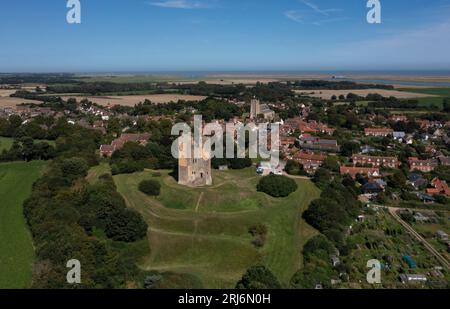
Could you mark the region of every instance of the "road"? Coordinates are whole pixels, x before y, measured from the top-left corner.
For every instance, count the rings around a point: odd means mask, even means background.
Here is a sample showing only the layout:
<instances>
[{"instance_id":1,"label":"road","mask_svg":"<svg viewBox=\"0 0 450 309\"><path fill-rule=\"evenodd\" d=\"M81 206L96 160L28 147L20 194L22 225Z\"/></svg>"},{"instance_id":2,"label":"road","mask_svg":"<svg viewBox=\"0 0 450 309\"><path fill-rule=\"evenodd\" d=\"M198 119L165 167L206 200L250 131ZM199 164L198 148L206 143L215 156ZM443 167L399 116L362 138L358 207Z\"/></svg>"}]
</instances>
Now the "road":
<instances>
[{"instance_id":1,"label":"road","mask_svg":"<svg viewBox=\"0 0 450 309\"><path fill-rule=\"evenodd\" d=\"M450 269L450 262L442 255L429 243L405 221L401 219L397 212L400 208L396 208L388 207L389 212L394 218L397 221L411 234L420 242L424 245L426 249L436 257L442 264L444 266L448 269Z\"/></svg>"}]
</instances>

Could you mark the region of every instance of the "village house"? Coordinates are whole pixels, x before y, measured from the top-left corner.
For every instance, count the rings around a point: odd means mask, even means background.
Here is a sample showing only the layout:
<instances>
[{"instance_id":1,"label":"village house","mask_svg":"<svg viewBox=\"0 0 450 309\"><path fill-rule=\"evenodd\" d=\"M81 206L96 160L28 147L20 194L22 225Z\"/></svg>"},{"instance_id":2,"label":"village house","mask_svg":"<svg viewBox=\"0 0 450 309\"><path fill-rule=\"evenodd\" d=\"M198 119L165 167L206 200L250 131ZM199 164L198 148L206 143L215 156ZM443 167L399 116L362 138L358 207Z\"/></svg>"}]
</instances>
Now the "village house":
<instances>
[{"instance_id":1,"label":"village house","mask_svg":"<svg viewBox=\"0 0 450 309\"><path fill-rule=\"evenodd\" d=\"M439 128L443 127L442 123L438 121L420 120L416 122L419 124L420 128L426 130L432 128Z\"/></svg>"},{"instance_id":2,"label":"village house","mask_svg":"<svg viewBox=\"0 0 450 309\"><path fill-rule=\"evenodd\" d=\"M282 137L284 136L280 137L280 146L283 148L289 148L295 146L296 140L298 140L294 137Z\"/></svg>"},{"instance_id":3,"label":"village house","mask_svg":"<svg viewBox=\"0 0 450 309\"><path fill-rule=\"evenodd\" d=\"M366 136L381 137L386 137L392 135L394 131L392 129L388 128L365 128L365 134Z\"/></svg>"},{"instance_id":4,"label":"village house","mask_svg":"<svg viewBox=\"0 0 450 309\"><path fill-rule=\"evenodd\" d=\"M413 185L414 189L418 190L422 187L426 187L428 184L428 180L423 177L422 175L418 174L412 174L408 176L408 180L407 184Z\"/></svg>"},{"instance_id":5,"label":"village house","mask_svg":"<svg viewBox=\"0 0 450 309\"><path fill-rule=\"evenodd\" d=\"M441 230L439 230L436 232L436 236L439 240L443 241L447 241L449 238L448 234Z\"/></svg>"},{"instance_id":6,"label":"village house","mask_svg":"<svg viewBox=\"0 0 450 309\"><path fill-rule=\"evenodd\" d=\"M356 178L357 174L364 175L371 177L379 177L380 173L379 168L371 168L357 167L353 167L341 166L340 169L340 174L343 175L349 175L353 178Z\"/></svg>"},{"instance_id":7,"label":"village house","mask_svg":"<svg viewBox=\"0 0 450 309\"><path fill-rule=\"evenodd\" d=\"M416 157L409 157L408 162L410 167L410 171L420 171L426 173L433 171L434 169L438 167L438 162L436 159L424 160L420 160Z\"/></svg>"},{"instance_id":8,"label":"village house","mask_svg":"<svg viewBox=\"0 0 450 309\"><path fill-rule=\"evenodd\" d=\"M440 165L445 166L450 166L450 157L449 157L442 156L438 157Z\"/></svg>"},{"instance_id":9,"label":"village house","mask_svg":"<svg viewBox=\"0 0 450 309\"><path fill-rule=\"evenodd\" d=\"M357 155L353 155L352 160L352 161L355 166L358 165L370 165L373 167L380 167L397 168L401 165L396 157L385 157L371 156Z\"/></svg>"},{"instance_id":10,"label":"village house","mask_svg":"<svg viewBox=\"0 0 450 309\"><path fill-rule=\"evenodd\" d=\"M294 160L303 165L304 169L309 172L313 172L323 165L324 161L326 160L327 156L322 154L316 154L312 152L298 152L293 156L293 160Z\"/></svg>"},{"instance_id":11,"label":"village house","mask_svg":"<svg viewBox=\"0 0 450 309\"><path fill-rule=\"evenodd\" d=\"M407 116L403 115L392 115L389 119L390 121L399 122L406 122L404 123L408 122L408 120Z\"/></svg>"},{"instance_id":12,"label":"village house","mask_svg":"<svg viewBox=\"0 0 450 309\"><path fill-rule=\"evenodd\" d=\"M449 197L450 197L450 188L447 183L448 182L438 179L440 178L437 178L433 179L430 185L433 187L427 189L427 194L432 195L430 196L437 195L445 195Z\"/></svg>"},{"instance_id":13,"label":"village house","mask_svg":"<svg viewBox=\"0 0 450 309\"><path fill-rule=\"evenodd\" d=\"M106 157L111 157L114 152L123 148L124 145L129 142L137 143L143 146L147 145L148 141L150 137L150 134L146 133L142 134L122 134L119 138L114 140L111 144L112 145L101 145L100 148L100 152L101 156Z\"/></svg>"},{"instance_id":14,"label":"village house","mask_svg":"<svg viewBox=\"0 0 450 309\"><path fill-rule=\"evenodd\" d=\"M419 274L401 274L400 277L401 282L404 284L412 284L425 283L427 282L427 278L425 275Z\"/></svg>"},{"instance_id":15,"label":"village house","mask_svg":"<svg viewBox=\"0 0 450 309\"><path fill-rule=\"evenodd\" d=\"M317 138L319 137L314 137L308 134L303 134L300 138L299 142L300 146L300 148L305 149L321 151L332 152L339 152L340 148L336 140L332 140Z\"/></svg>"}]
</instances>

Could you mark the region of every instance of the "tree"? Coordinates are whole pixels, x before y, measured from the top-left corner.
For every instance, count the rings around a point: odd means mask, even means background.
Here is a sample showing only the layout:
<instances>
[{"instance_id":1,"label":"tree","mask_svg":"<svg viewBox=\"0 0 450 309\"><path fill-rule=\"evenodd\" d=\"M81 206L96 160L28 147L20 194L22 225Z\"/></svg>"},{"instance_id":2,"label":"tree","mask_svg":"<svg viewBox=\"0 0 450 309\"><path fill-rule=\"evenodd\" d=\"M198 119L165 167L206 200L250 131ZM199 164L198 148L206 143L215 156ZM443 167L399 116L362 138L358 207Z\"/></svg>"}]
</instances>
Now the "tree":
<instances>
[{"instance_id":1,"label":"tree","mask_svg":"<svg viewBox=\"0 0 450 309\"><path fill-rule=\"evenodd\" d=\"M257 189L259 192L263 192L273 197L286 197L297 190L298 187L296 182L294 180L284 176L272 175L268 175L270 176L263 177L257 185Z\"/></svg>"},{"instance_id":2,"label":"tree","mask_svg":"<svg viewBox=\"0 0 450 309\"><path fill-rule=\"evenodd\" d=\"M148 227L146 223L140 215L140 214L133 210L129 209L125 209L117 212L114 215L110 216L105 228L105 233L107 237L112 239L116 241L133 242L140 239L144 238L146 235Z\"/></svg>"},{"instance_id":3,"label":"tree","mask_svg":"<svg viewBox=\"0 0 450 309\"><path fill-rule=\"evenodd\" d=\"M277 278L264 266L254 266L249 268L242 278L237 284L235 289L280 289L281 286Z\"/></svg>"},{"instance_id":4,"label":"tree","mask_svg":"<svg viewBox=\"0 0 450 309\"><path fill-rule=\"evenodd\" d=\"M143 180L139 185L139 190L144 193L150 196L158 196L160 195L161 185L158 181L154 180Z\"/></svg>"},{"instance_id":5,"label":"tree","mask_svg":"<svg viewBox=\"0 0 450 309\"><path fill-rule=\"evenodd\" d=\"M445 98L443 101L443 111L447 113L450 113L450 98Z\"/></svg>"},{"instance_id":6,"label":"tree","mask_svg":"<svg viewBox=\"0 0 450 309\"><path fill-rule=\"evenodd\" d=\"M305 172L304 169L303 165L302 165L296 161L292 160L288 160L286 164L285 171L290 175L301 175Z\"/></svg>"},{"instance_id":7,"label":"tree","mask_svg":"<svg viewBox=\"0 0 450 309\"><path fill-rule=\"evenodd\" d=\"M163 278L161 275L149 275L151 276L147 276L144 281L144 288L147 289L153 289L157 288L158 284L160 283Z\"/></svg>"},{"instance_id":8,"label":"tree","mask_svg":"<svg viewBox=\"0 0 450 309\"><path fill-rule=\"evenodd\" d=\"M340 165L339 162L339 158L336 156L327 156L327 157L324 162L323 167L330 170L331 171L335 172L339 172Z\"/></svg>"},{"instance_id":9,"label":"tree","mask_svg":"<svg viewBox=\"0 0 450 309\"><path fill-rule=\"evenodd\" d=\"M81 158L72 158L70 159L66 159L61 161L60 166L61 170L63 174L63 176L73 179L84 177L86 177L88 172L88 165L87 165L85 160Z\"/></svg>"}]
</instances>

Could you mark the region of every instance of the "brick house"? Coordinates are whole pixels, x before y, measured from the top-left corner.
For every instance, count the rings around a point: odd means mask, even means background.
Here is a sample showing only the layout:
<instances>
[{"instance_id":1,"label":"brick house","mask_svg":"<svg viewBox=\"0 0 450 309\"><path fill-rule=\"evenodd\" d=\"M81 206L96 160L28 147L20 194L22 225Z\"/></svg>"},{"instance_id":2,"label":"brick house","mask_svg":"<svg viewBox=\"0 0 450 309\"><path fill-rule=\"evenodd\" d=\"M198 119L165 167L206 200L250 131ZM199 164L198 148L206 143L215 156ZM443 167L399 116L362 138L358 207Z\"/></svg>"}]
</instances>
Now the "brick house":
<instances>
[{"instance_id":1,"label":"brick house","mask_svg":"<svg viewBox=\"0 0 450 309\"><path fill-rule=\"evenodd\" d=\"M361 174L361 175L365 175L371 177L379 177L380 173L379 168L367 168L353 167L341 166L340 169L340 174L343 175L349 175L353 178L356 178L356 175Z\"/></svg>"},{"instance_id":2,"label":"brick house","mask_svg":"<svg viewBox=\"0 0 450 309\"><path fill-rule=\"evenodd\" d=\"M354 165L371 165L374 167L380 167L397 168L401 165L396 157L385 157L371 156L357 155L353 155L352 160Z\"/></svg>"},{"instance_id":3,"label":"brick house","mask_svg":"<svg viewBox=\"0 0 450 309\"><path fill-rule=\"evenodd\" d=\"M416 157L412 157L408 159L408 162L410 167L410 171L420 171L426 173L430 172L437 168L438 166L438 162L436 159L424 160L420 160Z\"/></svg>"},{"instance_id":4,"label":"brick house","mask_svg":"<svg viewBox=\"0 0 450 309\"><path fill-rule=\"evenodd\" d=\"M294 160L303 165L306 171L314 171L320 167L321 166L322 166L327 157L326 155L311 153L313 152L298 152L293 156L293 160Z\"/></svg>"},{"instance_id":5,"label":"brick house","mask_svg":"<svg viewBox=\"0 0 450 309\"><path fill-rule=\"evenodd\" d=\"M432 195L439 195L441 194L450 197L450 188L447 183L448 182L438 179L440 178L436 178L432 180L431 185L434 188L431 188L427 189L427 194Z\"/></svg>"},{"instance_id":6,"label":"brick house","mask_svg":"<svg viewBox=\"0 0 450 309\"><path fill-rule=\"evenodd\" d=\"M366 136L381 137L385 137L393 135L394 131L393 129L387 128L365 128L365 134Z\"/></svg>"},{"instance_id":7,"label":"brick house","mask_svg":"<svg viewBox=\"0 0 450 309\"><path fill-rule=\"evenodd\" d=\"M100 152L101 156L106 157L111 157L114 152L123 148L123 147L127 142L131 142L139 144L143 146L147 145L148 141L151 137L149 133L145 133L143 134L122 134L119 138L114 140L111 144L112 145L101 145L100 148Z\"/></svg>"}]
</instances>

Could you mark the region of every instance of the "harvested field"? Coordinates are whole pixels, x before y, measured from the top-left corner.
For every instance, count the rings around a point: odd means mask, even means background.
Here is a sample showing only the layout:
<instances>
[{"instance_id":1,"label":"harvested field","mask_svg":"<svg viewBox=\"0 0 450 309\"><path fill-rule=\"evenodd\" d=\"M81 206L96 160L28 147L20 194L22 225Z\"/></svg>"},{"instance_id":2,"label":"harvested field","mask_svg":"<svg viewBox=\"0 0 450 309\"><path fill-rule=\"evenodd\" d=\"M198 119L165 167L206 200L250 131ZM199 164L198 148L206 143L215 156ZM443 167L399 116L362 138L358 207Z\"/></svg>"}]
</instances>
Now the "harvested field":
<instances>
[{"instance_id":1,"label":"harvested field","mask_svg":"<svg viewBox=\"0 0 450 309\"><path fill-rule=\"evenodd\" d=\"M161 104L173 102L178 102L179 100L192 101L201 101L207 98L204 96L185 95L177 94L157 94L155 95L141 95L119 96L65 96L61 97L65 100L71 98L75 98L79 101L86 99L98 104L105 106L112 105L133 106L148 99L153 103L157 104Z\"/></svg>"},{"instance_id":2,"label":"harvested field","mask_svg":"<svg viewBox=\"0 0 450 309\"><path fill-rule=\"evenodd\" d=\"M338 97L341 95L347 96L350 92L351 93L364 97L365 97L369 94L379 94L385 97L389 97L392 96L400 99L415 98L434 97L435 95L417 93L393 90L377 89L366 89L362 90L296 90L295 92L299 94L303 94L318 98L326 99L330 100L334 94Z\"/></svg>"},{"instance_id":3,"label":"harvested field","mask_svg":"<svg viewBox=\"0 0 450 309\"><path fill-rule=\"evenodd\" d=\"M16 92L18 90L10 89L0 89L0 97L8 97L12 94Z\"/></svg>"},{"instance_id":4,"label":"harvested field","mask_svg":"<svg viewBox=\"0 0 450 309\"><path fill-rule=\"evenodd\" d=\"M4 97L1 97L0 95L0 108L7 108L5 107L15 108L17 104L18 105L24 103L33 103L40 104L41 102L33 100L29 100L20 98Z\"/></svg>"}]
</instances>

